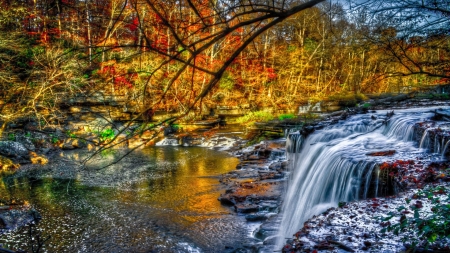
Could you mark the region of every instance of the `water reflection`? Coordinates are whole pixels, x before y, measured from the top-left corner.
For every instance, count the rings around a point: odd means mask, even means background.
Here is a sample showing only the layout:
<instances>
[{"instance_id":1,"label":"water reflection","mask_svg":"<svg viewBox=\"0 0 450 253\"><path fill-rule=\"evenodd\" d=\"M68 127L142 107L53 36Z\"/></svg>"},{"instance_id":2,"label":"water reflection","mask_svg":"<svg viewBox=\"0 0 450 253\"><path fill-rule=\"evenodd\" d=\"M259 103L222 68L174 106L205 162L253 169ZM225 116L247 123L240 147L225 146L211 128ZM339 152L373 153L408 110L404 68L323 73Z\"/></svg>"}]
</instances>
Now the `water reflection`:
<instances>
[{"instance_id":1,"label":"water reflection","mask_svg":"<svg viewBox=\"0 0 450 253\"><path fill-rule=\"evenodd\" d=\"M58 179L54 176L42 178L27 178L3 177L0 182L0 198L18 198L26 200L42 214L43 218L38 227L44 236L50 235L51 239L45 246L44 252L219 252L226 247L244 239L246 234L245 222L231 213L217 201L221 189L216 176L234 169L239 160L223 153L202 148L160 147L146 149L127 158L119 165L104 170L74 175L81 180L65 179ZM27 234L16 232L0 236L0 244L11 249L26 249L28 241ZM99 180L102 184L96 185L92 183L97 179L104 179L108 177L113 180ZM116 184L117 178L122 178L121 184Z\"/></svg>"}]
</instances>

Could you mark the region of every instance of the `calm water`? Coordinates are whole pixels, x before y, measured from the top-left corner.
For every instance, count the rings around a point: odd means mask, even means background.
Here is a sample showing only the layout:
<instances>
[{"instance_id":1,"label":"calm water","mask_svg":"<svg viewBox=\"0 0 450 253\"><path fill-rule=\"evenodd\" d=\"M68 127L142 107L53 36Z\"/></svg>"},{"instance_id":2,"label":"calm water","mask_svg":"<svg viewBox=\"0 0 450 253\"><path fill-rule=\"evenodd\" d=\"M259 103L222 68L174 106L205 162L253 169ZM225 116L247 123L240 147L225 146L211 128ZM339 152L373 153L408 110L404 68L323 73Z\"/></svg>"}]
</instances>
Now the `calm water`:
<instances>
[{"instance_id":1,"label":"calm water","mask_svg":"<svg viewBox=\"0 0 450 253\"><path fill-rule=\"evenodd\" d=\"M150 148L128 157L119 165L103 170L90 173L80 173L76 175L77 180L57 178L49 174L38 179L6 177L0 181L0 198L13 197L29 201L31 205L39 211L43 218L37 227L43 236L52 236L45 246L44 252L220 252L238 245L246 240L248 232L245 222L242 218L235 215L229 208L221 206L217 198L223 190L219 184L217 176L234 169L239 160L222 152L196 147L185 148L181 147ZM0 236L0 244L11 249L27 249L28 237L23 231Z\"/></svg>"}]
</instances>

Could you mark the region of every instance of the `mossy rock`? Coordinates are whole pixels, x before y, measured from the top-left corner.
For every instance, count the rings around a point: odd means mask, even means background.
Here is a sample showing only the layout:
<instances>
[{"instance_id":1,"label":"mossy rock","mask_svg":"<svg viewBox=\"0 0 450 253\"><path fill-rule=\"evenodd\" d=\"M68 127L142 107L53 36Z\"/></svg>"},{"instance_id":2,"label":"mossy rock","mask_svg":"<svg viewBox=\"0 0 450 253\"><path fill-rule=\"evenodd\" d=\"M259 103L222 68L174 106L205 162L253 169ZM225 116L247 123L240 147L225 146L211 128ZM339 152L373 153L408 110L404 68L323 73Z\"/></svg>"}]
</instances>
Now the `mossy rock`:
<instances>
[{"instance_id":1,"label":"mossy rock","mask_svg":"<svg viewBox=\"0 0 450 253\"><path fill-rule=\"evenodd\" d=\"M4 157L0 155L0 175L5 174L11 173L18 169L20 166L19 164L15 164L13 161L8 158Z\"/></svg>"}]
</instances>

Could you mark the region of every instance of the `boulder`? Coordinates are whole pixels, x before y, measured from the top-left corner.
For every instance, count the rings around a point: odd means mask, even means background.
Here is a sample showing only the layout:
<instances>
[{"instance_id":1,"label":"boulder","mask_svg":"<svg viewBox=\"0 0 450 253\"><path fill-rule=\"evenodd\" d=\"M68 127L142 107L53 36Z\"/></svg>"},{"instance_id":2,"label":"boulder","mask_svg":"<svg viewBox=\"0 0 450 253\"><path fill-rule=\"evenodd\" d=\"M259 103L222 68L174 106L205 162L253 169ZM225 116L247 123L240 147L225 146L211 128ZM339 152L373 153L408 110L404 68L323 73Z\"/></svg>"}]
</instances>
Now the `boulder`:
<instances>
[{"instance_id":1,"label":"boulder","mask_svg":"<svg viewBox=\"0 0 450 253\"><path fill-rule=\"evenodd\" d=\"M240 203L241 204L236 204L235 207L236 212L241 213L251 213L259 211L259 206L254 204Z\"/></svg>"},{"instance_id":2,"label":"boulder","mask_svg":"<svg viewBox=\"0 0 450 253\"><path fill-rule=\"evenodd\" d=\"M14 230L27 225L31 223L37 223L41 219L41 215L34 209L27 207L5 206L0 206L1 207L8 207L0 213L0 233L9 231Z\"/></svg>"},{"instance_id":3,"label":"boulder","mask_svg":"<svg viewBox=\"0 0 450 253\"><path fill-rule=\"evenodd\" d=\"M34 144L31 139L24 136L17 136L16 139L16 141L22 144L27 150L31 151L35 151L36 149L36 148Z\"/></svg>"},{"instance_id":4,"label":"boulder","mask_svg":"<svg viewBox=\"0 0 450 253\"><path fill-rule=\"evenodd\" d=\"M2 155L13 159L19 162L29 162L29 152L26 147L22 144L18 142L12 141L0 141L0 155Z\"/></svg>"},{"instance_id":5,"label":"boulder","mask_svg":"<svg viewBox=\"0 0 450 253\"><path fill-rule=\"evenodd\" d=\"M69 150L79 148L85 148L87 145L86 141L81 140L76 138L70 138L63 141L65 142L61 144L61 148L64 150Z\"/></svg>"}]
</instances>

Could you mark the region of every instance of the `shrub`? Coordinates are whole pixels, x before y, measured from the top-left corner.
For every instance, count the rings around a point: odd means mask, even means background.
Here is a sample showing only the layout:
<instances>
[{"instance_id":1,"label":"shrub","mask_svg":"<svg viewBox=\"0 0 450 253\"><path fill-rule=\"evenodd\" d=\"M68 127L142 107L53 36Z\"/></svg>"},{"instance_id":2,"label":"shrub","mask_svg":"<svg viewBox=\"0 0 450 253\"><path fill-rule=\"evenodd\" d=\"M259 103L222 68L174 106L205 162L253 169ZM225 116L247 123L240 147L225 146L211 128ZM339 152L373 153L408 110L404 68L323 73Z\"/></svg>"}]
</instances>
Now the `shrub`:
<instances>
[{"instance_id":1,"label":"shrub","mask_svg":"<svg viewBox=\"0 0 450 253\"><path fill-rule=\"evenodd\" d=\"M51 134L49 135L51 139L50 141L52 142L50 143L56 144L59 140L57 137Z\"/></svg>"},{"instance_id":2,"label":"shrub","mask_svg":"<svg viewBox=\"0 0 450 253\"><path fill-rule=\"evenodd\" d=\"M76 135L69 130L67 130L66 133L69 138L76 138Z\"/></svg>"},{"instance_id":3,"label":"shrub","mask_svg":"<svg viewBox=\"0 0 450 253\"><path fill-rule=\"evenodd\" d=\"M442 186L433 187L429 186L413 195L412 199L406 199L408 205L415 199L414 202L409 207L401 206L397 208L398 213L390 212L387 217L382 219L385 222L390 220L394 217L400 217L399 222L391 225L389 225L381 230L382 233L389 232L402 236L404 241L411 244L411 246L414 250L419 246L428 249L430 245L440 240L450 239L450 191ZM430 212L424 209L421 201L417 200L416 199L427 198L431 203ZM413 211L413 217L408 217L404 214L411 212L409 210Z\"/></svg>"},{"instance_id":4,"label":"shrub","mask_svg":"<svg viewBox=\"0 0 450 253\"><path fill-rule=\"evenodd\" d=\"M9 133L8 136L8 140L11 141L15 141L16 139L16 135L13 133Z\"/></svg>"},{"instance_id":5,"label":"shrub","mask_svg":"<svg viewBox=\"0 0 450 253\"><path fill-rule=\"evenodd\" d=\"M115 133L113 129L109 128L107 129L106 129L98 133L99 137L101 141L108 141L112 140L115 136Z\"/></svg>"}]
</instances>

